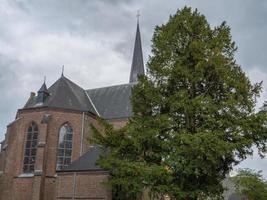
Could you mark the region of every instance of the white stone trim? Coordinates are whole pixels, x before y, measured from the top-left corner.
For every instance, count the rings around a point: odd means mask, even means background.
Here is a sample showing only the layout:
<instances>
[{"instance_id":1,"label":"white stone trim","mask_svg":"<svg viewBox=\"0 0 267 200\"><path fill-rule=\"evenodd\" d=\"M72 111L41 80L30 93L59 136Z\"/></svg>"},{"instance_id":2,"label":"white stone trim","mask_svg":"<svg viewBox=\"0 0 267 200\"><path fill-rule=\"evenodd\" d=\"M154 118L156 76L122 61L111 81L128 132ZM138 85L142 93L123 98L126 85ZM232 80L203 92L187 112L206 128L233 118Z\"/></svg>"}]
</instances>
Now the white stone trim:
<instances>
[{"instance_id":1,"label":"white stone trim","mask_svg":"<svg viewBox=\"0 0 267 200\"><path fill-rule=\"evenodd\" d=\"M42 174L43 170L36 170L35 169L34 174L39 174L37 175Z\"/></svg>"},{"instance_id":2,"label":"white stone trim","mask_svg":"<svg viewBox=\"0 0 267 200\"><path fill-rule=\"evenodd\" d=\"M23 173L18 176L20 178L27 178L34 177L34 174L32 173Z\"/></svg>"},{"instance_id":3,"label":"white stone trim","mask_svg":"<svg viewBox=\"0 0 267 200\"><path fill-rule=\"evenodd\" d=\"M5 144L2 148L4 151L8 146L8 144Z\"/></svg>"},{"instance_id":4,"label":"white stone trim","mask_svg":"<svg viewBox=\"0 0 267 200\"><path fill-rule=\"evenodd\" d=\"M39 142L38 143L37 147L43 147L47 144L46 143L41 141Z\"/></svg>"}]
</instances>

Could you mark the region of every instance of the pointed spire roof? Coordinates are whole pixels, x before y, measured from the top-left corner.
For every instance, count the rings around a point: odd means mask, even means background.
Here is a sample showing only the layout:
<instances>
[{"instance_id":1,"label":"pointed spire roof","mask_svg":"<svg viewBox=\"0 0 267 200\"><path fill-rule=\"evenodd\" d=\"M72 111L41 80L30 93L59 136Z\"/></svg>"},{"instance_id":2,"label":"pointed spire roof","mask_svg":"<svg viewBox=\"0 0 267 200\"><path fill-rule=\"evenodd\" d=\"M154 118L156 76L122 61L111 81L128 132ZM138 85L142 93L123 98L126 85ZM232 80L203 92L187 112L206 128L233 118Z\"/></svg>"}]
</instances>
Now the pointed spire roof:
<instances>
[{"instance_id":1,"label":"pointed spire roof","mask_svg":"<svg viewBox=\"0 0 267 200\"><path fill-rule=\"evenodd\" d=\"M38 93L41 92L47 92L48 94L48 90L45 82L44 82L41 87L38 91Z\"/></svg>"},{"instance_id":2,"label":"pointed spire roof","mask_svg":"<svg viewBox=\"0 0 267 200\"><path fill-rule=\"evenodd\" d=\"M49 95L49 92L46 85L45 80L44 81L44 82L41 87L38 91L37 100L35 101L39 104L43 104Z\"/></svg>"},{"instance_id":3,"label":"pointed spire roof","mask_svg":"<svg viewBox=\"0 0 267 200\"><path fill-rule=\"evenodd\" d=\"M144 74L144 69L143 56L142 49L141 38L139 24L139 14L138 14L136 34L134 48L132 63L131 67L130 78L129 83L136 82L138 81L138 75L143 74Z\"/></svg>"}]
</instances>

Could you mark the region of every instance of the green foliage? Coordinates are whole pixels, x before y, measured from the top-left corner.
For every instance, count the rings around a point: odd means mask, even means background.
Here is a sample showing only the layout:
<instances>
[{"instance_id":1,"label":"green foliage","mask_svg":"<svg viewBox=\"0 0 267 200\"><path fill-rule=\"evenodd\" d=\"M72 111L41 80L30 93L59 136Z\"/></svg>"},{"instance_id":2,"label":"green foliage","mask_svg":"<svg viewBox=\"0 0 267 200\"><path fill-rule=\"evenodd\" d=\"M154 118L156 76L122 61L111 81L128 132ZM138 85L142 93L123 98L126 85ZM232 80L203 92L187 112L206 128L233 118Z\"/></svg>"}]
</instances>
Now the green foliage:
<instances>
[{"instance_id":1,"label":"green foliage","mask_svg":"<svg viewBox=\"0 0 267 200\"><path fill-rule=\"evenodd\" d=\"M250 200L266 200L267 198L267 181L262 178L261 171L257 172L249 169L241 169L236 176L232 177L231 179L235 186L236 190L236 192L242 196L246 196Z\"/></svg>"},{"instance_id":2,"label":"green foliage","mask_svg":"<svg viewBox=\"0 0 267 200\"><path fill-rule=\"evenodd\" d=\"M261 83L252 84L239 65L235 63L234 54L237 49L231 38L230 29L224 21L219 27L211 28L205 17L198 12L185 7L170 18L166 24L156 27L152 41L152 55L148 62L148 71L146 76L140 76L138 84L132 90L132 104L134 115L123 129L115 129L101 119L102 132L94 128L94 141L104 147L109 149L110 153L98 161L100 165L111 172L110 185L117 190L120 195L114 199L140 199L144 190L150 191L151 199L167 195L172 199L196 199L210 197L214 199L219 198L223 192L222 181L233 167L252 153L252 145L256 145L261 152L266 151L265 143L267 138L266 125L266 113L264 108L259 112L255 111L254 107L261 90Z\"/></svg>"}]
</instances>

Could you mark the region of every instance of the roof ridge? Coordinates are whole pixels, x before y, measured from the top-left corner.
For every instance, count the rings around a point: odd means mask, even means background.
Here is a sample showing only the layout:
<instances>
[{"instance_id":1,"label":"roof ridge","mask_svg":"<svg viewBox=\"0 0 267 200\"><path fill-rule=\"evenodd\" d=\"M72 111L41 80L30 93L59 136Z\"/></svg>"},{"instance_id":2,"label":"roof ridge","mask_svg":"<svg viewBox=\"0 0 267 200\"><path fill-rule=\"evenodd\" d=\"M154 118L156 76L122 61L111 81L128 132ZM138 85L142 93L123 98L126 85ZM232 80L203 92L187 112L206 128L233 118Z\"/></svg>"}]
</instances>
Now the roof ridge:
<instances>
[{"instance_id":1,"label":"roof ridge","mask_svg":"<svg viewBox=\"0 0 267 200\"><path fill-rule=\"evenodd\" d=\"M53 88L54 84L56 87L54 91L57 91L59 86L59 84L55 84L59 81L58 80L54 82L48 89L49 94L51 97L50 91L49 91L52 86ZM53 98L47 98L49 99L45 102L48 106L48 104L53 102Z\"/></svg>"},{"instance_id":2,"label":"roof ridge","mask_svg":"<svg viewBox=\"0 0 267 200\"><path fill-rule=\"evenodd\" d=\"M131 83L126 83L122 84L114 85L107 86L94 88L88 89L85 90L87 91L99 89L102 89L107 88L119 86L130 85L135 85L139 82L129 82Z\"/></svg>"},{"instance_id":3,"label":"roof ridge","mask_svg":"<svg viewBox=\"0 0 267 200\"><path fill-rule=\"evenodd\" d=\"M95 106L90 97L87 93L86 90L85 90L81 87L69 79L65 77L66 79L67 84L68 84L76 98L81 105L82 103L79 98L78 98L74 88L73 88L71 84L75 85L76 86L80 88L78 89L81 89L86 97L89 101L89 102L92 106L95 112L99 117L100 115Z\"/></svg>"},{"instance_id":4,"label":"roof ridge","mask_svg":"<svg viewBox=\"0 0 267 200\"><path fill-rule=\"evenodd\" d=\"M70 83L75 84L73 82L66 78L66 82L69 87L73 93L76 99L77 99L80 104L82 104L82 103L78 97L77 96L76 92L73 88L71 84L68 82L72 82ZM78 87L84 91L85 90L76 84Z\"/></svg>"},{"instance_id":5,"label":"roof ridge","mask_svg":"<svg viewBox=\"0 0 267 200\"><path fill-rule=\"evenodd\" d=\"M85 93L87 98L88 98L93 107L95 111L99 117L101 116L96 108L96 107L91 98L90 99L90 95L86 92L88 91L84 90Z\"/></svg>"}]
</instances>

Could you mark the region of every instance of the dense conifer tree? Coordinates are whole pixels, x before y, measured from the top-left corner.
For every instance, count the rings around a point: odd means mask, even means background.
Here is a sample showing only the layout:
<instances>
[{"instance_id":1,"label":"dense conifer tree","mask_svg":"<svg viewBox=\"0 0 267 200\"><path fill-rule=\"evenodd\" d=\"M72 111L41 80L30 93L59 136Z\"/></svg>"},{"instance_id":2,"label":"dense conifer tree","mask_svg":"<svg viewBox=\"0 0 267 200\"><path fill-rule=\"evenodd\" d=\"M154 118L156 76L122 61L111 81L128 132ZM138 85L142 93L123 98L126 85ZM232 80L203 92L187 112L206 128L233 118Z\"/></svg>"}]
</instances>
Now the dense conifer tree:
<instances>
[{"instance_id":1,"label":"dense conifer tree","mask_svg":"<svg viewBox=\"0 0 267 200\"><path fill-rule=\"evenodd\" d=\"M166 24L156 27L152 41L152 53L147 65L147 75L139 77L139 83L133 88L132 97L133 116L129 121L126 126L120 129L115 129L101 119L102 132L93 127L95 133L94 141L104 147L109 149L109 154L99 160L99 164L110 171L111 177L109 183L113 188L115 199L127 200L140 199L145 190L152 198L163 199L166 194L171 199L204 199L209 196L213 199L219 198L223 191L221 182L233 167L252 153L252 145L256 145L261 152L266 151L266 115L264 110L256 113L255 108L256 99L259 95L261 90L261 83L252 84L235 60L234 55L237 49L235 44L232 40L229 26L224 22L219 26L212 29L205 17L196 10L192 12L191 8L185 7L172 16Z\"/></svg>"}]
</instances>

